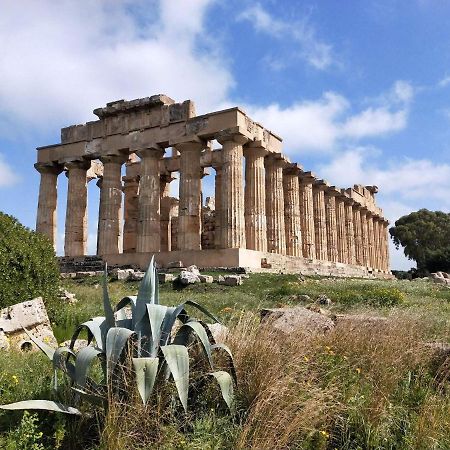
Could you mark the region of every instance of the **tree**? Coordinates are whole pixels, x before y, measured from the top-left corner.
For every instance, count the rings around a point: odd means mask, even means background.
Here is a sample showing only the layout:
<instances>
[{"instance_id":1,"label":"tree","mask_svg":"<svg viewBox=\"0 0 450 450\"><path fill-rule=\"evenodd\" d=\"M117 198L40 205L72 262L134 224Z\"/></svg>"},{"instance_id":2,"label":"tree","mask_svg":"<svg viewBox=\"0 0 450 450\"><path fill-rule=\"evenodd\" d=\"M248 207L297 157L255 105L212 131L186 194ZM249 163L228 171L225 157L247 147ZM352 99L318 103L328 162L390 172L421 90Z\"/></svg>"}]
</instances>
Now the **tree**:
<instances>
[{"instance_id":1,"label":"tree","mask_svg":"<svg viewBox=\"0 0 450 450\"><path fill-rule=\"evenodd\" d=\"M397 249L401 246L404 247L404 253L408 258L416 261L418 270L420 272L450 271L450 214L438 211L430 211L426 209L422 209L402 217L395 222L395 226L390 228L389 232Z\"/></svg>"},{"instance_id":2,"label":"tree","mask_svg":"<svg viewBox=\"0 0 450 450\"><path fill-rule=\"evenodd\" d=\"M13 217L0 212L0 308L41 296L47 301L53 300L57 294L59 283L59 272L54 250L52 245L46 237L25 227Z\"/></svg>"}]
</instances>

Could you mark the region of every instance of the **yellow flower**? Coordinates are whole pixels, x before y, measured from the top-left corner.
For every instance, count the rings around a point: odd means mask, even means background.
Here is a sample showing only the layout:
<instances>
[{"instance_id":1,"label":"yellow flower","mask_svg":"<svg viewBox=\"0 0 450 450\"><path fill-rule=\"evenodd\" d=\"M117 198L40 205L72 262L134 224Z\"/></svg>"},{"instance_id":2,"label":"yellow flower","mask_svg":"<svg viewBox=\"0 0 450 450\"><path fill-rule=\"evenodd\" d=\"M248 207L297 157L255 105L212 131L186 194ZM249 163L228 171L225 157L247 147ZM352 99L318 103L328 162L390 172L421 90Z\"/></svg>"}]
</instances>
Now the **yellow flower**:
<instances>
[{"instance_id":1,"label":"yellow flower","mask_svg":"<svg viewBox=\"0 0 450 450\"><path fill-rule=\"evenodd\" d=\"M325 349L328 351L332 350L331 349L331 347L329 346L325 346Z\"/></svg>"},{"instance_id":2,"label":"yellow flower","mask_svg":"<svg viewBox=\"0 0 450 450\"><path fill-rule=\"evenodd\" d=\"M309 358L306 356L303 357L303 358L305 362L309 362Z\"/></svg>"},{"instance_id":3,"label":"yellow flower","mask_svg":"<svg viewBox=\"0 0 450 450\"><path fill-rule=\"evenodd\" d=\"M230 307L226 307L222 309L221 312L225 312L226 313L231 312L234 310Z\"/></svg>"},{"instance_id":4,"label":"yellow flower","mask_svg":"<svg viewBox=\"0 0 450 450\"><path fill-rule=\"evenodd\" d=\"M18 377L16 375L12 375L12 379L16 385L17 384L19 383Z\"/></svg>"},{"instance_id":5,"label":"yellow flower","mask_svg":"<svg viewBox=\"0 0 450 450\"><path fill-rule=\"evenodd\" d=\"M329 352L330 355L335 355L335 352L331 350Z\"/></svg>"},{"instance_id":6,"label":"yellow flower","mask_svg":"<svg viewBox=\"0 0 450 450\"><path fill-rule=\"evenodd\" d=\"M348 357L347 356L343 356L343 358L344 360L348 360Z\"/></svg>"},{"instance_id":7,"label":"yellow flower","mask_svg":"<svg viewBox=\"0 0 450 450\"><path fill-rule=\"evenodd\" d=\"M359 375L361 373L361 369L358 367L357 369L356 367L356 371Z\"/></svg>"},{"instance_id":8,"label":"yellow flower","mask_svg":"<svg viewBox=\"0 0 450 450\"><path fill-rule=\"evenodd\" d=\"M329 437L329 433L326 431L324 430L322 430L321 429L320 434L326 438L327 440Z\"/></svg>"}]
</instances>

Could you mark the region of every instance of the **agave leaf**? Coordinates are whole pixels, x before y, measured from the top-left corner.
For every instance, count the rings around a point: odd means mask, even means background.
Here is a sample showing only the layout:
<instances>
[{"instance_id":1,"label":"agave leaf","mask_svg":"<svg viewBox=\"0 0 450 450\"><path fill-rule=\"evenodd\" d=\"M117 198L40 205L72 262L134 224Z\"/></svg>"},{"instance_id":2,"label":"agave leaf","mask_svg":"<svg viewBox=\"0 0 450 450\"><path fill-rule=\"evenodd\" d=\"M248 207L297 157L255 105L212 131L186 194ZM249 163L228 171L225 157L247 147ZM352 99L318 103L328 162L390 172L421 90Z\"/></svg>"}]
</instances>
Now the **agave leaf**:
<instances>
[{"instance_id":1,"label":"agave leaf","mask_svg":"<svg viewBox=\"0 0 450 450\"><path fill-rule=\"evenodd\" d=\"M134 316L136 305L137 297L135 296L129 296L122 298L117 305L115 309L116 313L118 313L121 311L121 316L117 318L123 319L121 318L126 318L126 315L123 315L125 311L122 311L126 306L130 305L132 312L132 316ZM134 327L134 323L133 321L133 325Z\"/></svg>"},{"instance_id":2,"label":"agave leaf","mask_svg":"<svg viewBox=\"0 0 450 450\"><path fill-rule=\"evenodd\" d=\"M222 396L227 405L230 410L232 410L233 404L234 395L233 382L232 378L228 372L224 371L216 371L207 375L213 376L217 381L219 385L221 390Z\"/></svg>"},{"instance_id":3,"label":"agave leaf","mask_svg":"<svg viewBox=\"0 0 450 450\"><path fill-rule=\"evenodd\" d=\"M103 406L107 400L105 397L91 393L89 393L81 389L75 387L71 387L72 390L85 399L91 403L96 405Z\"/></svg>"},{"instance_id":4,"label":"agave leaf","mask_svg":"<svg viewBox=\"0 0 450 450\"><path fill-rule=\"evenodd\" d=\"M87 346L79 351L76 358L75 369L75 380L76 384L82 388L86 385L86 380L88 371L91 364L94 359L100 355L104 354L102 351L95 347Z\"/></svg>"},{"instance_id":5,"label":"agave leaf","mask_svg":"<svg viewBox=\"0 0 450 450\"><path fill-rule=\"evenodd\" d=\"M153 268L154 260L154 256L152 256L149 266L145 274L143 279L140 284L136 301L136 308L135 315L133 315L134 323L136 332L136 325L140 323L144 317L147 310L145 305L149 304L154 303L155 279L155 272Z\"/></svg>"},{"instance_id":6,"label":"agave leaf","mask_svg":"<svg viewBox=\"0 0 450 450\"><path fill-rule=\"evenodd\" d=\"M206 331L204 327L200 322L196 321L189 321L181 326L177 333L174 339L174 344L188 346L189 337L193 331L197 336L201 343L211 368L212 370L213 366L211 351L211 345Z\"/></svg>"},{"instance_id":7,"label":"agave leaf","mask_svg":"<svg viewBox=\"0 0 450 450\"><path fill-rule=\"evenodd\" d=\"M126 328L131 330L132 328L132 319L125 318L125 319L116 320L116 325L117 327Z\"/></svg>"},{"instance_id":8,"label":"agave leaf","mask_svg":"<svg viewBox=\"0 0 450 450\"><path fill-rule=\"evenodd\" d=\"M77 327L71 339L70 348L73 349L76 340L83 329L88 329L88 341L90 344L92 337L94 338L98 348L103 351L105 350L105 345L107 330L106 319L103 317L97 317L83 323Z\"/></svg>"},{"instance_id":9,"label":"agave leaf","mask_svg":"<svg viewBox=\"0 0 450 450\"><path fill-rule=\"evenodd\" d=\"M167 313L168 307L163 305L155 304L147 304L147 310L150 324L152 341L151 343L150 354L151 357L156 357L157 355L162 329L162 325Z\"/></svg>"},{"instance_id":10,"label":"agave leaf","mask_svg":"<svg viewBox=\"0 0 450 450\"><path fill-rule=\"evenodd\" d=\"M186 317L187 321L187 315L186 311L181 306L176 307L168 307L166 313L162 326L159 346L170 344L170 340L171 332L177 317Z\"/></svg>"},{"instance_id":11,"label":"agave leaf","mask_svg":"<svg viewBox=\"0 0 450 450\"><path fill-rule=\"evenodd\" d=\"M153 390L157 374L159 362L159 358L155 357L151 357L149 358L133 358L133 364L136 374L136 379L138 390L144 404L147 402Z\"/></svg>"},{"instance_id":12,"label":"agave leaf","mask_svg":"<svg viewBox=\"0 0 450 450\"><path fill-rule=\"evenodd\" d=\"M55 349L50 346L39 339L33 336L26 328L22 327L25 332L28 336L43 353L51 360L53 360L54 352L55 354Z\"/></svg>"},{"instance_id":13,"label":"agave leaf","mask_svg":"<svg viewBox=\"0 0 450 450\"><path fill-rule=\"evenodd\" d=\"M57 370L58 368L68 374L71 379L74 380L75 366L67 360L71 356L69 355L75 356L75 354L70 348L66 347L60 347L54 351L54 355L52 360L54 373L53 378L53 389L56 391L58 387ZM67 358L62 358L62 354L67 354Z\"/></svg>"},{"instance_id":14,"label":"agave leaf","mask_svg":"<svg viewBox=\"0 0 450 450\"><path fill-rule=\"evenodd\" d=\"M108 378L113 372L122 353L129 339L134 333L133 331L125 328L114 327L109 330L107 335L106 342L106 354Z\"/></svg>"},{"instance_id":15,"label":"agave leaf","mask_svg":"<svg viewBox=\"0 0 450 450\"><path fill-rule=\"evenodd\" d=\"M29 400L25 401L22 401L6 405L0 405L0 409L9 410L45 410L59 412L69 414L77 415L81 415L80 411L75 408L61 404L62 403L46 400Z\"/></svg>"},{"instance_id":16,"label":"agave leaf","mask_svg":"<svg viewBox=\"0 0 450 450\"><path fill-rule=\"evenodd\" d=\"M220 323L220 321L211 313L205 308L196 302L191 300L187 300L183 305L187 305L195 307L197 309L203 313L214 321L214 323Z\"/></svg>"},{"instance_id":17,"label":"agave leaf","mask_svg":"<svg viewBox=\"0 0 450 450\"><path fill-rule=\"evenodd\" d=\"M112 309L107 285L107 278L108 274L107 267L107 263L105 263L104 275L103 280L103 307L104 309L106 326L107 330L115 326L115 322L114 313Z\"/></svg>"},{"instance_id":18,"label":"agave leaf","mask_svg":"<svg viewBox=\"0 0 450 450\"><path fill-rule=\"evenodd\" d=\"M211 350L214 351L223 351L227 356L229 364L228 364L231 374L236 385L237 385L237 377L235 368L234 361L231 351L228 346L224 344L218 343L220 344L215 344L211 346Z\"/></svg>"},{"instance_id":19,"label":"agave leaf","mask_svg":"<svg viewBox=\"0 0 450 450\"><path fill-rule=\"evenodd\" d=\"M167 345L161 347L165 360L172 375L178 392L179 397L185 411L187 413L187 404L189 384L189 357L187 348L181 345Z\"/></svg>"}]
</instances>

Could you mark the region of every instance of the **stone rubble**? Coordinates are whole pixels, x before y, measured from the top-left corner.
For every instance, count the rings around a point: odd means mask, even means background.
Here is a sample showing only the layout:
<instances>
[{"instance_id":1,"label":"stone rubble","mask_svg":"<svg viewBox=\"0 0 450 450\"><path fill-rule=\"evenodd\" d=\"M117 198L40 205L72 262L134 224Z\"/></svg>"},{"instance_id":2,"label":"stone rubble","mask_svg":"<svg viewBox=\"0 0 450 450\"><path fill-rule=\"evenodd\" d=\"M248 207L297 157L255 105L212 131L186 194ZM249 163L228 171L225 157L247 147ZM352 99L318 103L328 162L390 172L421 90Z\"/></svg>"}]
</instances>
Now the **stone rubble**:
<instances>
[{"instance_id":1,"label":"stone rubble","mask_svg":"<svg viewBox=\"0 0 450 450\"><path fill-rule=\"evenodd\" d=\"M59 298L64 302L68 304L73 304L78 302L79 301L75 298L75 294L71 293L66 290L62 288L59 289L60 293Z\"/></svg>"},{"instance_id":2,"label":"stone rubble","mask_svg":"<svg viewBox=\"0 0 450 450\"><path fill-rule=\"evenodd\" d=\"M431 273L429 277L431 281L435 282L434 283L446 285L450 287L450 275L447 273L438 271L440 272L432 273Z\"/></svg>"}]
</instances>

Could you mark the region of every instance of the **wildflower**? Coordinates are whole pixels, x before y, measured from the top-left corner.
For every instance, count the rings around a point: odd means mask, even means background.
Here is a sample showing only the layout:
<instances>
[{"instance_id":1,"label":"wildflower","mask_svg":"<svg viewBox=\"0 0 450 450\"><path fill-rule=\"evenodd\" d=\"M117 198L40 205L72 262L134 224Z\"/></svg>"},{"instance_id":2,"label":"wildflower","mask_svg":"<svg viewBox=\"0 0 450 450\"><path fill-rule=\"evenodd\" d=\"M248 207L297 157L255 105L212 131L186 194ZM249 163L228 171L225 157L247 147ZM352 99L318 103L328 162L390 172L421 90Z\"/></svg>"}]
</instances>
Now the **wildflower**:
<instances>
[{"instance_id":1,"label":"wildflower","mask_svg":"<svg viewBox=\"0 0 450 450\"><path fill-rule=\"evenodd\" d=\"M305 362L309 362L309 358L306 356L303 357L303 358Z\"/></svg>"},{"instance_id":2,"label":"wildflower","mask_svg":"<svg viewBox=\"0 0 450 450\"><path fill-rule=\"evenodd\" d=\"M331 350L329 350L328 354L329 352L329 355L335 355L335 352Z\"/></svg>"},{"instance_id":3,"label":"wildflower","mask_svg":"<svg viewBox=\"0 0 450 450\"><path fill-rule=\"evenodd\" d=\"M12 379L16 385L17 384L19 383L18 377L16 375L12 375Z\"/></svg>"},{"instance_id":4,"label":"wildflower","mask_svg":"<svg viewBox=\"0 0 450 450\"><path fill-rule=\"evenodd\" d=\"M329 433L326 431L324 430L322 430L321 429L320 434L326 438L327 440L329 437Z\"/></svg>"},{"instance_id":5,"label":"wildflower","mask_svg":"<svg viewBox=\"0 0 450 450\"><path fill-rule=\"evenodd\" d=\"M348 357L347 356L343 356L343 359L347 361L348 359Z\"/></svg>"},{"instance_id":6,"label":"wildflower","mask_svg":"<svg viewBox=\"0 0 450 450\"><path fill-rule=\"evenodd\" d=\"M356 371L359 375L361 373L361 369L358 367L357 369L356 367Z\"/></svg>"},{"instance_id":7,"label":"wildflower","mask_svg":"<svg viewBox=\"0 0 450 450\"><path fill-rule=\"evenodd\" d=\"M234 310L230 307L226 307L222 309L221 312L228 313L233 311Z\"/></svg>"},{"instance_id":8,"label":"wildflower","mask_svg":"<svg viewBox=\"0 0 450 450\"><path fill-rule=\"evenodd\" d=\"M325 348L327 351L331 351L331 347L329 346L325 346Z\"/></svg>"}]
</instances>

